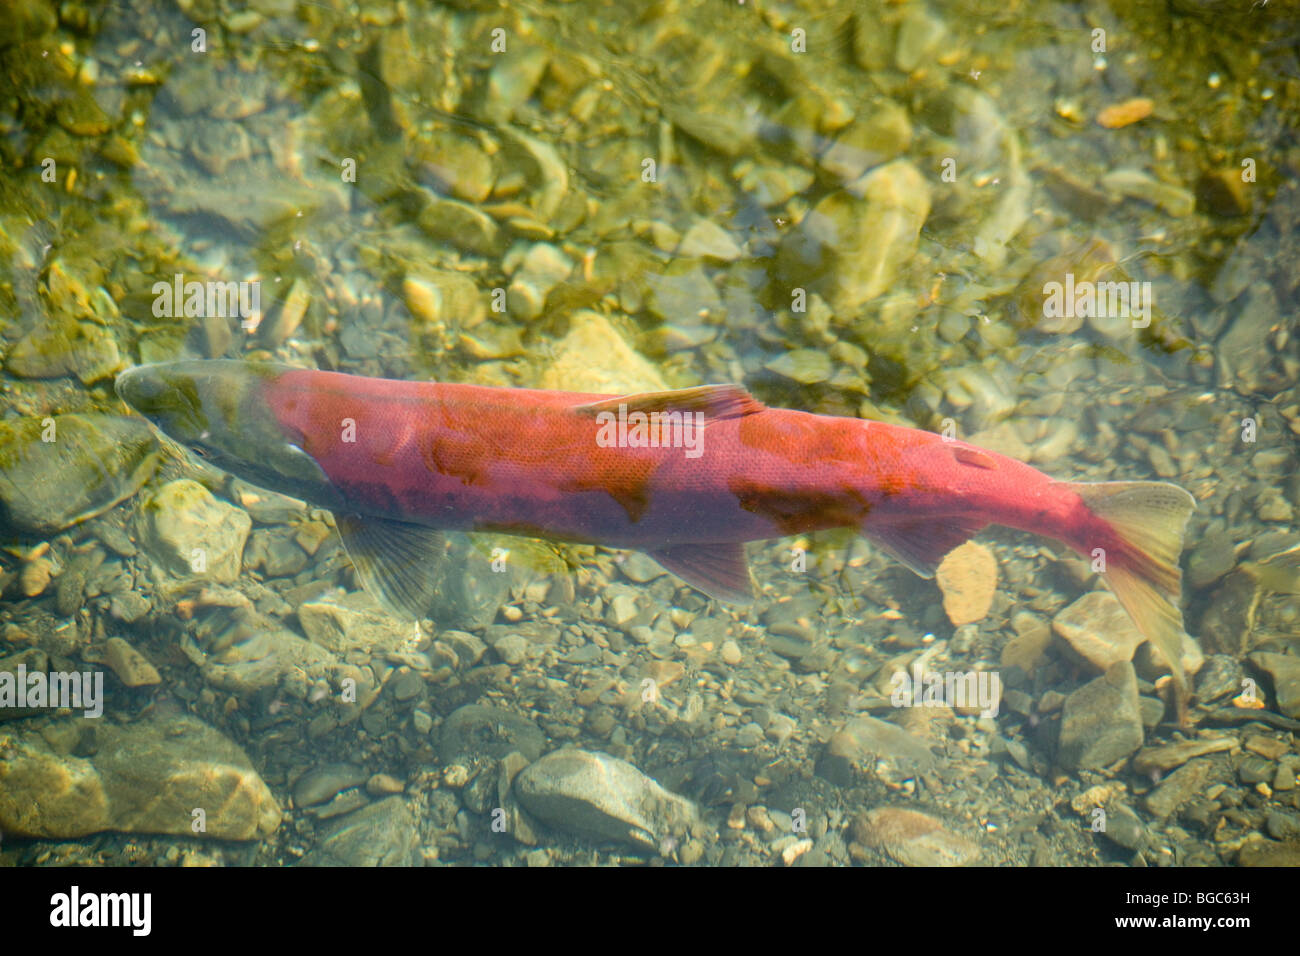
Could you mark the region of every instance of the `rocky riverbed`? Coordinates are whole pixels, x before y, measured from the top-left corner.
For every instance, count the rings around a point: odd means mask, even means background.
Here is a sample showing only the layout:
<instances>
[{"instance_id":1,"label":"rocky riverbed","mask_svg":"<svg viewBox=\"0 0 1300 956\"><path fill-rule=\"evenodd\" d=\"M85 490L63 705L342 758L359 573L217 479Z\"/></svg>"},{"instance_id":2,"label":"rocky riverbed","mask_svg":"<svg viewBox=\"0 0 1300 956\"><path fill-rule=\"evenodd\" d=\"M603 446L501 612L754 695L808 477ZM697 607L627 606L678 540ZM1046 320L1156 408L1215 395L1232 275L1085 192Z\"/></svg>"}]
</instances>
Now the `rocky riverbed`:
<instances>
[{"instance_id":1,"label":"rocky riverbed","mask_svg":"<svg viewBox=\"0 0 1300 956\"><path fill-rule=\"evenodd\" d=\"M101 674L103 716L0 695L0 864L313 865L1296 865L1300 860L1300 395L1297 103L1294 7L1182 1L1120 16L1106 4L1059 5L1048 22L1001 2L561 4L409 3L13 0L0 11L0 154L7 169L0 228L0 674ZM390 618L362 592L327 513L235 480L163 441L113 396L113 375L143 361L258 358L369 375L617 393L737 381L768 404L923 426L1022 459L1063 480L1172 480L1197 498L1184 553L1185 667L1196 691L1187 727L1169 707L1169 664L1138 635L1089 563L1042 539L994 528L951 553L930 582L845 531L749 545L760 599L746 609L711 602L639 554L491 536L449 535L435 617L416 626ZM1119 309L1049 306L1049 289L1068 280L1135 296ZM897 692L925 674L965 674L991 698Z\"/></svg>"}]
</instances>

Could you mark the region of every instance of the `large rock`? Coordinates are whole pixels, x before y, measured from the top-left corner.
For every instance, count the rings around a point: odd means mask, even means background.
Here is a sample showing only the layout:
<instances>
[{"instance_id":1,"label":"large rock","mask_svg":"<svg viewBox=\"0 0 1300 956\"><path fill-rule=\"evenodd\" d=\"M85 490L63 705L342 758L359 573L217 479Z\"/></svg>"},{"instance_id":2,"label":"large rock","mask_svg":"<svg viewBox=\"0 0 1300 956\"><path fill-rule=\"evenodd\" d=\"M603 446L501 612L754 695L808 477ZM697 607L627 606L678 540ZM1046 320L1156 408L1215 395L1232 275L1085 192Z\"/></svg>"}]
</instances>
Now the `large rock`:
<instances>
[{"instance_id":1,"label":"large rock","mask_svg":"<svg viewBox=\"0 0 1300 956\"><path fill-rule=\"evenodd\" d=\"M508 602L512 576L509 572L495 570L492 558L494 539L490 536L472 536L464 534L449 534L447 554L439 569L441 576L438 589L439 597L431 611L432 618L443 628L477 630L492 623L502 604ZM518 560L523 551L518 545L518 538L503 544L510 552L508 561Z\"/></svg>"},{"instance_id":2,"label":"large rock","mask_svg":"<svg viewBox=\"0 0 1300 956\"><path fill-rule=\"evenodd\" d=\"M14 345L6 361L7 370L17 376L27 378L51 378L74 375L87 385L110 377L124 366L115 339L107 329L91 322L78 322L68 317L52 316L35 324L32 330Z\"/></svg>"},{"instance_id":3,"label":"large rock","mask_svg":"<svg viewBox=\"0 0 1300 956\"><path fill-rule=\"evenodd\" d=\"M1111 666L1106 673L1073 692L1065 701L1058 750L1058 762L1068 769L1101 769L1132 754L1142 745L1144 737L1139 704L1136 673L1131 662L1122 661Z\"/></svg>"},{"instance_id":4,"label":"large rock","mask_svg":"<svg viewBox=\"0 0 1300 956\"><path fill-rule=\"evenodd\" d=\"M668 791L629 763L599 752L566 749L548 755L523 769L514 781L514 791L523 809L541 821L584 838L600 842L619 842L657 850L663 837L684 833L697 817L696 807L688 800Z\"/></svg>"},{"instance_id":5,"label":"large rock","mask_svg":"<svg viewBox=\"0 0 1300 956\"><path fill-rule=\"evenodd\" d=\"M979 847L970 840L947 829L941 821L925 813L907 808L883 807L861 814L853 821L852 832L856 842L881 849L902 865L912 867L955 867L971 865L978 859Z\"/></svg>"},{"instance_id":6,"label":"large rock","mask_svg":"<svg viewBox=\"0 0 1300 956\"><path fill-rule=\"evenodd\" d=\"M901 267L915 254L921 229L931 209L930 191L924 177L909 162L899 160L877 167L844 189L827 195L809 213L783 244L777 264L782 278L790 287L809 287L823 294L840 317L851 315L858 307L886 291L894 282Z\"/></svg>"},{"instance_id":7,"label":"large rock","mask_svg":"<svg viewBox=\"0 0 1300 956\"><path fill-rule=\"evenodd\" d=\"M244 548L251 526L251 519L242 509L217 499L199 483L189 479L179 479L162 486L146 501L142 509L144 548L155 561L177 577L210 580L222 583L233 583L239 576Z\"/></svg>"},{"instance_id":8,"label":"large rock","mask_svg":"<svg viewBox=\"0 0 1300 956\"><path fill-rule=\"evenodd\" d=\"M882 761L901 778L933 769L937 763L934 754L922 741L898 725L869 716L863 716L848 720L841 729L832 735L822 756L817 765L817 774L839 786L848 786L852 783L854 767L875 770Z\"/></svg>"},{"instance_id":9,"label":"large rock","mask_svg":"<svg viewBox=\"0 0 1300 956\"><path fill-rule=\"evenodd\" d=\"M1265 652L1257 652L1249 655L1249 661L1262 670L1272 679L1278 710L1288 717L1300 718L1300 656Z\"/></svg>"},{"instance_id":10,"label":"large rock","mask_svg":"<svg viewBox=\"0 0 1300 956\"><path fill-rule=\"evenodd\" d=\"M183 715L164 718L155 716L122 726L80 718L37 718L0 734L0 752L9 751L9 759L0 760L0 831L35 838L68 839L108 830L244 840L262 838L276 830L282 813L274 797L238 746L194 717ZM205 811L205 830L194 831L195 809Z\"/></svg>"},{"instance_id":11,"label":"large rock","mask_svg":"<svg viewBox=\"0 0 1300 956\"><path fill-rule=\"evenodd\" d=\"M148 425L141 420L101 414L68 414L47 419L26 418L0 422L0 520L19 531L49 536L71 525L94 516L136 493L157 467L159 447Z\"/></svg>"},{"instance_id":12,"label":"large rock","mask_svg":"<svg viewBox=\"0 0 1300 956\"><path fill-rule=\"evenodd\" d=\"M543 373L540 384L542 388L601 394L624 394L666 390L668 386L657 368L634 350L603 315L587 310L581 310L573 313L568 334L556 345L553 364Z\"/></svg>"},{"instance_id":13,"label":"large rock","mask_svg":"<svg viewBox=\"0 0 1300 956\"><path fill-rule=\"evenodd\" d=\"M420 841L417 816L402 798L393 796L368 805L344 816L332 823L320 841L301 861L301 866L338 867L415 866L422 862L419 851Z\"/></svg>"},{"instance_id":14,"label":"large rock","mask_svg":"<svg viewBox=\"0 0 1300 956\"><path fill-rule=\"evenodd\" d=\"M1115 663L1132 660L1137 647L1145 640L1115 596L1108 591L1094 591L1083 596L1059 612L1052 622L1054 631L1067 641L1074 650L1103 672Z\"/></svg>"},{"instance_id":15,"label":"large rock","mask_svg":"<svg viewBox=\"0 0 1300 956\"><path fill-rule=\"evenodd\" d=\"M546 737L533 721L510 710L481 704L467 704L452 712L441 726L439 734L439 754L444 764L450 764L461 758L474 758L486 756L499 759L517 751L530 761L538 758L546 743Z\"/></svg>"},{"instance_id":16,"label":"large rock","mask_svg":"<svg viewBox=\"0 0 1300 956\"><path fill-rule=\"evenodd\" d=\"M386 612L365 592L331 593L303 603L298 610L299 620L308 639L339 655L351 650L372 651L398 651L411 641L415 633L411 623L394 617Z\"/></svg>"},{"instance_id":17,"label":"large rock","mask_svg":"<svg viewBox=\"0 0 1300 956\"><path fill-rule=\"evenodd\" d=\"M323 679L336 688L341 678L356 674L326 649L286 629L276 619L245 608L211 607L197 614L197 644L184 646L192 661L199 667L205 681L210 685L244 695L277 686L289 675L299 675L311 682Z\"/></svg>"}]
</instances>

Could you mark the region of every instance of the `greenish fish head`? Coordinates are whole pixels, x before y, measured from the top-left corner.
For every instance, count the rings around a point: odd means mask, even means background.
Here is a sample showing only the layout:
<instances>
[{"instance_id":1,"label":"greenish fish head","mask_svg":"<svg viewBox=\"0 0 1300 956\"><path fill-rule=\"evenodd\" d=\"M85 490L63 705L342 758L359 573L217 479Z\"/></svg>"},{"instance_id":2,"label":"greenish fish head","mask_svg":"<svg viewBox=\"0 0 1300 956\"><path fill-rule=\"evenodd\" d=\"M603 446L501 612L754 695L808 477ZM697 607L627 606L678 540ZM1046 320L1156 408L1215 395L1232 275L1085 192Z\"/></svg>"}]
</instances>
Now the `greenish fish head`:
<instances>
[{"instance_id":1,"label":"greenish fish head","mask_svg":"<svg viewBox=\"0 0 1300 956\"><path fill-rule=\"evenodd\" d=\"M302 436L280 423L266 398L266 386L288 368L284 366L228 360L198 360L146 365L123 371L114 382L118 396L169 438L203 460L254 485L337 510L341 504L335 489L316 461L302 448Z\"/></svg>"}]
</instances>

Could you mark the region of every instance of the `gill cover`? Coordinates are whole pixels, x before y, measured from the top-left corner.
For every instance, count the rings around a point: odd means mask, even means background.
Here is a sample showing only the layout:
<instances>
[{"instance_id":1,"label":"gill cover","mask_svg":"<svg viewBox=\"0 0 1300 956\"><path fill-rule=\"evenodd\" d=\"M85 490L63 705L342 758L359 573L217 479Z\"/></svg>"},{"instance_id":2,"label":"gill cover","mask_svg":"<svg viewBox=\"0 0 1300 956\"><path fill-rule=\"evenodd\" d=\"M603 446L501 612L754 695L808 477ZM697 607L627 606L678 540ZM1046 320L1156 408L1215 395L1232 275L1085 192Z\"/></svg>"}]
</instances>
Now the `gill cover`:
<instances>
[{"instance_id":1,"label":"gill cover","mask_svg":"<svg viewBox=\"0 0 1300 956\"><path fill-rule=\"evenodd\" d=\"M253 484L335 510L341 505L338 495L317 462L302 448L302 436L281 424L267 400L265 387L289 368L283 365L227 360L173 362L138 367L121 373L114 384L118 395L167 436L206 461Z\"/></svg>"}]
</instances>

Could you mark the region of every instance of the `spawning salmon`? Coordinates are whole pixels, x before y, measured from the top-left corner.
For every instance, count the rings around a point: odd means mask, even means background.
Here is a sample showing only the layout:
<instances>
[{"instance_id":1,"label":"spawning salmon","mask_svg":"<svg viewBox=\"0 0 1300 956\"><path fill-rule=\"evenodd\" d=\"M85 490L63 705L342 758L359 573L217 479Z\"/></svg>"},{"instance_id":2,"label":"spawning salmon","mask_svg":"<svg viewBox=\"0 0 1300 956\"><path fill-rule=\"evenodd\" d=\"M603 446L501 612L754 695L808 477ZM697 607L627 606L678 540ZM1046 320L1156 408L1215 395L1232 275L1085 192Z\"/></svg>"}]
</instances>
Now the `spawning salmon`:
<instances>
[{"instance_id":1,"label":"spawning salmon","mask_svg":"<svg viewBox=\"0 0 1300 956\"><path fill-rule=\"evenodd\" d=\"M385 606L408 617L423 618L436 598L428 569L442 552L441 530L495 532L642 550L668 570L713 599L747 603L754 596L743 543L840 527L851 527L922 576L930 577L947 552L992 524L1055 538L1092 561L1142 633L1171 664L1180 718L1188 696L1182 657L1179 557L1194 498L1175 484L1148 481L1062 482L1012 458L923 430L872 421L767 407L739 386L727 384L621 396L381 379L262 363L216 360L167 363L126 370L115 381L118 395L180 445L247 481L330 510L363 586Z\"/></svg>"}]
</instances>

